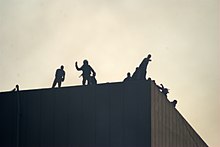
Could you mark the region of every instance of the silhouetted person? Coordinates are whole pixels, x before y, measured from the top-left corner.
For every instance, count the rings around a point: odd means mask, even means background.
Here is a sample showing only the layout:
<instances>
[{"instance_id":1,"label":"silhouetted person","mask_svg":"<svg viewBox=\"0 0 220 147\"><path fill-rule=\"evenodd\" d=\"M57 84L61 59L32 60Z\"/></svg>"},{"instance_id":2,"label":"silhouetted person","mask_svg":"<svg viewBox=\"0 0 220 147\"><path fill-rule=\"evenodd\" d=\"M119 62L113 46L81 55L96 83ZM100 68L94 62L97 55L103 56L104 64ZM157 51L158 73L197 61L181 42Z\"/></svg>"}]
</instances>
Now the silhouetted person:
<instances>
[{"instance_id":1,"label":"silhouetted person","mask_svg":"<svg viewBox=\"0 0 220 147\"><path fill-rule=\"evenodd\" d=\"M97 83L97 81L94 75L92 75L91 77L90 75L90 79L89 82L90 80L90 85L96 85Z\"/></svg>"},{"instance_id":2,"label":"silhouetted person","mask_svg":"<svg viewBox=\"0 0 220 147\"><path fill-rule=\"evenodd\" d=\"M160 85L162 86L158 86L157 84L157 86L166 97L169 92L169 89L164 87L161 83Z\"/></svg>"},{"instance_id":3,"label":"silhouetted person","mask_svg":"<svg viewBox=\"0 0 220 147\"><path fill-rule=\"evenodd\" d=\"M60 69L57 69L55 74L55 78L52 86L53 89L56 85L58 82L58 87L60 88L61 87L61 83L65 80L65 74L64 67L65 66L61 65Z\"/></svg>"},{"instance_id":4,"label":"silhouetted person","mask_svg":"<svg viewBox=\"0 0 220 147\"><path fill-rule=\"evenodd\" d=\"M128 71L127 76L123 81L123 82L127 82L132 80L132 78L130 72L129 73Z\"/></svg>"},{"instance_id":5,"label":"silhouetted person","mask_svg":"<svg viewBox=\"0 0 220 147\"><path fill-rule=\"evenodd\" d=\"M16 85L16 91L19 91L19 85Z\"/></svg>"},{"instance_id":6,"label":"silhouetted person","mask_svg":"<svg viewBox=\"0 0 220 147\"><path fill-rule=\"evenodd\" d=\"M138 81L139 79L142 80L146 80L147 68L148 65L151 60L151 54L149 54L146 59L145 57L139 66L139 71L138 69L139 75L141 77L138 77Z\"/></svg>"},{"instance_id":7,"label":"silhouetted person","mask_svg":"<svg viewBox=\"0 0 220 147\"><path fill-rule=\"evenodd\" d=\"M172 100L174 101L170 102L174 107L176 107L177 101L178 100Z\"/></svg>"},{"instance_id":8,"label":"silhouetted person","mask_svg":"<svg viewBox=\"0 0 220 147\"><path fill-rule=\"evenodd\" d=\"M19 85L16 85L14 89L11 91L19 91Z\"/></svg>"},{"instance_id":9,"label":"silhouetted person","mask_svg":"<svg viewBox=\"0 0 220 147\"><path fill-rule=\"evenodd\" d=\"M87 80L87 85L91 84L91 80L90 82L91 79L91 71L93 75L92 76L93 77L97 76L96 75L95 71L93 69L89 64L87 60L85 60L84 59L83 64L79 69L77 62L75 62L75 66L78 71L82 70L83 74L82 72L83 81L82 79L82 84L85 85L86 83Z\"/></svg>"},{"instance_id":10,"label":"silhouetted person","mask_svg":"<svg viewBox=\"0 0 220 147\"><path fill-rule=\"evenodd\" d=\"M135 80L139 80L140 78L140 71L138 67L136 67L136 69L132 76L132 79Z\"/></svg>"}]
</instances>

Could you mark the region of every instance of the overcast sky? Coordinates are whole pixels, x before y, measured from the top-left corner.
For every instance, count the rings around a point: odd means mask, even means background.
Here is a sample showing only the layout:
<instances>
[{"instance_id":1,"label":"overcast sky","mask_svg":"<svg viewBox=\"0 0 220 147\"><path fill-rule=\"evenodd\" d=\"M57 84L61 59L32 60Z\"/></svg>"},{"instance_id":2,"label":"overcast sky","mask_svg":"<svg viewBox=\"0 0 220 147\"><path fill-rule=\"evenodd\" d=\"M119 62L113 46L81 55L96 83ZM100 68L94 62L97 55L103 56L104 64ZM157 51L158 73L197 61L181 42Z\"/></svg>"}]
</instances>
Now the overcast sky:
<instances>
[{"instance_id":1,"label":"overcast sky","mask_svg":"<svg viewBox=\"0 0 220 147\"><path fill-rule=\"evenodd\" d=\"M152 61L148 67L148 76L155 80L157 84L162 83L170 89L169 100L178 99L177 108L180 112L210 147L219 147L220 143L219 139L220 133L220 119L219 115L220 109L219 91L220 87L220 64L219 60L220 56L219 13L219 0L104 0L0 0L0 91L7 91L13 89L17 83L21 89L35 89L51 87L54 77L55 71L61 64L65 66L66 76L63 86L67 86L80 85L82 79L78 78L81 73L73 67L76 60L81 66L84 59L88 59L90 64L97 73L97 79L99 83L122 81L126 76L126 72L133 72L140 63L149 53L152 54Z\"/></svg>"}]
</instances>

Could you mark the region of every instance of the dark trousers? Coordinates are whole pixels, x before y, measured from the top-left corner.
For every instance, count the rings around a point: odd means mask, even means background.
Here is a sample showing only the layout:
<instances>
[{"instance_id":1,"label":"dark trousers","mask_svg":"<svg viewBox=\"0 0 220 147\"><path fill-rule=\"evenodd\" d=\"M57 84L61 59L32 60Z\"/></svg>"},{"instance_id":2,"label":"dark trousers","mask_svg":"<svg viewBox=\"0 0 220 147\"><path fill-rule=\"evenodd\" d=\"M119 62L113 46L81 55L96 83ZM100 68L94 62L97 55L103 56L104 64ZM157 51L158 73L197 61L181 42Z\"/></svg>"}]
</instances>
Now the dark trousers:
<instances>
[{"instance_id":1,"label":"dark trousers","mask_svg":"<svg viewBox=\"0 0 220 147\"><path fill-rule=\"evenodd\" d=\"M55 79L52 85L52 88L54 88L58 82L58 86L60 89L62 81L63 80L58 79Z\"/></svg>"}]
</instances>

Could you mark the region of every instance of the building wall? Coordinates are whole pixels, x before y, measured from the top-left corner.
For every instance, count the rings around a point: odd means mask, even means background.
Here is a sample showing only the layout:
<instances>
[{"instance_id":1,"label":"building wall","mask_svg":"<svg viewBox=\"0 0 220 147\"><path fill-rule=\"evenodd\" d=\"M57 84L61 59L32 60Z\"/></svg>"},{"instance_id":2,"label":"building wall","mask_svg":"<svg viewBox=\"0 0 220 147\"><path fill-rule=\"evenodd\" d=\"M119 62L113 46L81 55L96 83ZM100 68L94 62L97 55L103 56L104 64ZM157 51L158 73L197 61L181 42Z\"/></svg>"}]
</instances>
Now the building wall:
<instances>
[{"instance_id":1,"label":"building wall","mask_svg":"<svg viewBox=\"0 0 220 147\"><path fill-rule=\"evenodd\" d=\"M161 93L154 82L152 82L151 89L151 107L152 105L151 114L151 120L152 128L151 126L152 140L152 147L207 147L206 143L205 143L189 124L178 111L169 101L164 94Z\"/></svg>"},{"instance_id":2,"label":"building wall","mask_svg":"<svg viewBox=\"0 0 220 147\"><path fill-rule=\"evenodd\" d=\"M150 99L150 81L145 82L139 82L121 83L105 84L94 86L87 86L69 87L57 89L50 89L34 90L5 93L0 93L0 104L1 110L0 114L1 118L0 123L1 129L0 133L1 137L0 146L5 146L9 147L18 144L25 147L44 146L62 147L66 146L87 147L136 147L150 147L151 139L151 123L150 118L151 114Z\"/></svg>"},{"instance_id":3,"label":"building wall","mask_svg":"<svg viewBox=\"0 0 220 147\"><path fill-rule=\"evenodd\" d=\"M9 93L0 94L0 146L11 147L16 146L17 138L17 133L16 135L17 129L17 101L16 96L17 98L17 93L11 92Z\"/></svg>"},{"instance_id":4,"label":"building wall","mask_svg":"<svg viewBox=\"0 0 220 147\"><path fill-rule=\"evenodd\" d=\"M164 95L159 90L154 83L150 81L144 82L137 82L121 83L103 84L95 86L86 86L66 87L58 89L50 89L32 90L16 92L10 92L0 93L0 147L12 147L16 146L33 147L37 146L46 147L63 147L67 146L82 147L168 147L208 147L205 143L182 116L170 103Z\"/></svg>"}]
</instances>

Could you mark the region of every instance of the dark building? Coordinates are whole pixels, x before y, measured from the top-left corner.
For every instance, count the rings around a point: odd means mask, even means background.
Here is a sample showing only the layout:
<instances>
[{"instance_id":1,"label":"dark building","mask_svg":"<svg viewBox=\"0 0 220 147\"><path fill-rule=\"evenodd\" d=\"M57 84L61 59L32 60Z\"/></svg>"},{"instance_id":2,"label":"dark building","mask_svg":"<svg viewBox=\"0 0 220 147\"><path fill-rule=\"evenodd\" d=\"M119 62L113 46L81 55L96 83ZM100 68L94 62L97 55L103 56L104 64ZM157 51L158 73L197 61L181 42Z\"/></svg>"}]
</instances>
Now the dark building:
<instances>
[{"instance_id":1,"label":"dark building","mask_svg":"<svg viewBox=\"0 0 220 147\"><path fill-rule=\"evenodd\" d=\"M149 81L138 82L116 83L85 86L66 87L62 88L34 90L30 90L15 92L8 92L0 93L0 147L12 147L16 146L27 147L105 147L207 147L207 145L182 116L159 90L154 82Z\"/></svg>"}]
</instances>

